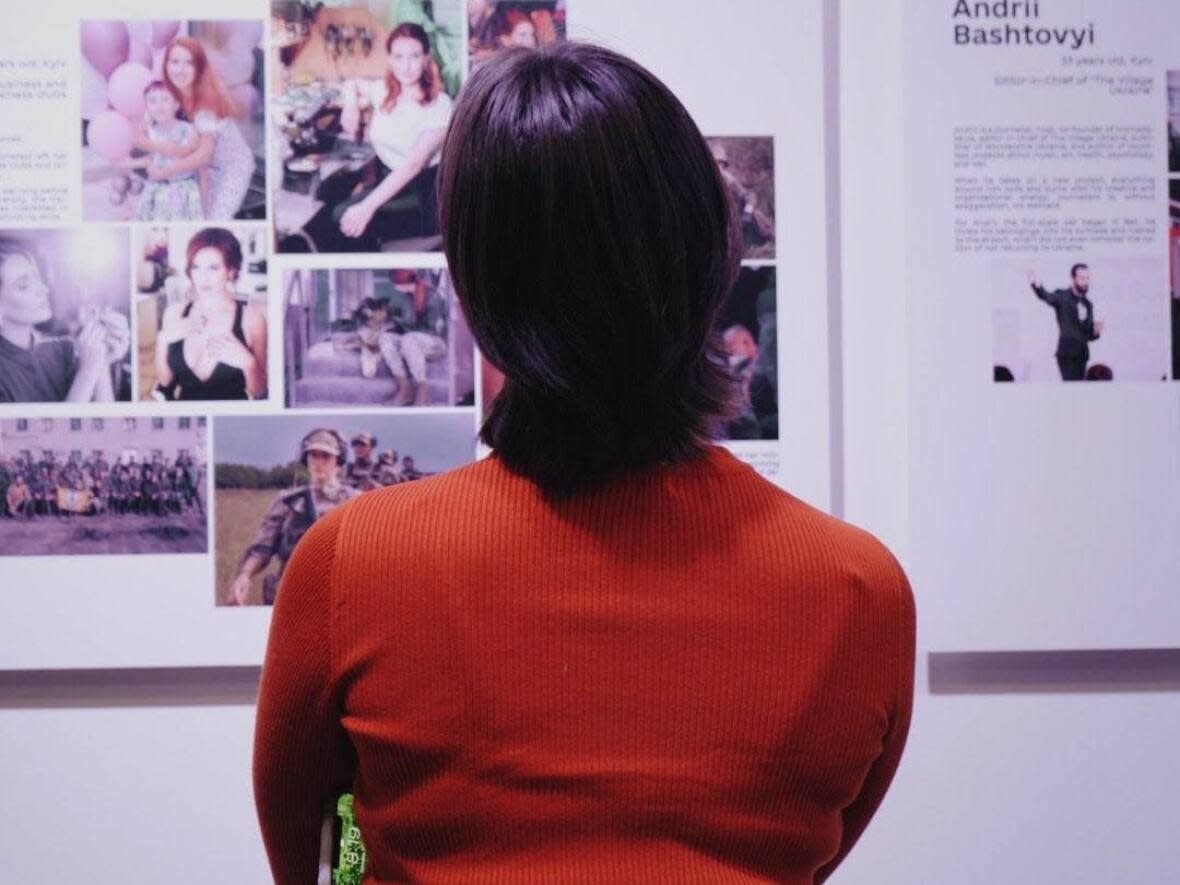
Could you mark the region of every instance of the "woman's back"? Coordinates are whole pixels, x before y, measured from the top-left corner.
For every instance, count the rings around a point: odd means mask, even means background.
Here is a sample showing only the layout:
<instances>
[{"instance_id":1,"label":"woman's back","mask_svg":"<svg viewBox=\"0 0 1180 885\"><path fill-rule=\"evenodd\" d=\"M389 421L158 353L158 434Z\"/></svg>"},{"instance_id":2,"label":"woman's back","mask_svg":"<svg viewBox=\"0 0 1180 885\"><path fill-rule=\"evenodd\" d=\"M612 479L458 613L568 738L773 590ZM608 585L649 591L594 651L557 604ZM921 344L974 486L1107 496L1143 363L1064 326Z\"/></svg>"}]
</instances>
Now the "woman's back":
<instances>
[{"instance_id":1,"label":"woman's back","mask_svg":"<svg viewBox=\"0 0 1180 885\"><path fill-rule=\"evenodd\" d=\"M372 882L810 882L823 879L859 835L893 775L908 728L913 667L913 611L909 587L891 555L870 536L818 512L770 484L721 448L678 464L618 476L599 489L554 501L494 458L446 474L368 494L320 519L297 551L278 599L259 713L256 788L271 862L279 882L313 881L322 798L335 789L355 791Z\"/></svg>"}]
</instances>

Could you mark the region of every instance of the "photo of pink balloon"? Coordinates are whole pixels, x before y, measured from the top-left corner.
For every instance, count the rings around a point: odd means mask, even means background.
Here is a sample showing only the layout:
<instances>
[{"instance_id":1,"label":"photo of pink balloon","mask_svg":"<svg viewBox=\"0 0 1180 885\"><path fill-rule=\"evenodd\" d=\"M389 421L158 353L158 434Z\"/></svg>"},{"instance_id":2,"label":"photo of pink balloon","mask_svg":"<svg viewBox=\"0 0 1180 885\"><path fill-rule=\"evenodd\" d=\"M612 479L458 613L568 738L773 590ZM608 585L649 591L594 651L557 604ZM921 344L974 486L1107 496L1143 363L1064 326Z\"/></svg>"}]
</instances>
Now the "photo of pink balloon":
<instances>
[{"instance_id":1,"label":"photo of pink balloon","mask_svg":"<svg viewBox=\"0 0 1180 885\"><path fill-rule=\"evenodd\" d=\"M97 115L90 123L87 130L87 142L101 157L113 163L126 158L130 153L133 146L134 132L132 124L125 116L114 110L108 110Z\"/></svg>"},{"instance_id":2,"label":"photo of pink balloon","mask_svg":"<svg viewBox=\"0 0 1180 885\"><path fill-rule=\"evenodd\" d=\"M227 49L241 51L248 53L260 43L263 33L263 26L260 21L252 20L244 20L224 23L222 27L229 28L222 45Z\"/></svg>"},{"instance_id":3,"label":"photo of pink balloon","mask_svg":"<svg viewBox=\"0 0 1180 885\"><path fill-rule=\"evenodd\" d=\"M89 120L108 108L107 81L85 58L80 61L81 73L81 103L82 119Z\"/></svg>"},{"instance_id":4,"label":"photo of pink balloon","mask_svg":"<svg viewBox=\"0 0 1180 885\"><path fill-rule=\"evenodd\" d=\"M151 21L145 20L127 20L125 23L128 30L130 41L133 43L139 43L146 44L150 49L152 38L152 25Z\"/></svg>"},{"instance_id":5,"label":"photo of pink balloon","mask_svg":"<svg viewBox=\"0 0 1180 885\"><path fill-rule=\"evenodd\" d=\"M93 20L81 22L81 48L84 56L102 76L107 77L128 58L130 39L126 25L122 21L102 20Z\"/></svg>"},{"instance_id":6,"label":"photo of pink balloon","mask_svg":"<svg viewBox=\"0 0 1180 885\"><path fill-rule=\"evenodd\" d=\"M156 20L151 22L151 44L153 48L164 48L176 35L180 28L180 22L172 20Z\"/></svg>"},{"instance_id":7,"label":"photo of pink balloon","mask_svg":"<svg viewBox=\"0 0 1180 885\"><path fill-rule=\"evenodd\" d=\"M145 109L144 90L153 78L151 70L144 65L129 61L119 66L111 75L108 82L108 98L112 106L126 117L137 119L143 115Z\"/></svg>"},{"instance_id":8,"label":"photo of pink balloon","mask_svg":"<svg viewBox=\"0 0 1180 885\"><path fill-rule=\"evenodd\" d=\"M247 83L252 79L254 68L254 60L253 55L239 50L231 54L220 50L208 49L207 53L210 64L221 78L225 86L232 87Z\"/></svg>"},{"instance_id":9,"label":"photo of pink balloon","mask_svg":"<svg viewBox=\"0 0 1180 885\"><path fill-rule=\"evenodd\" d=\"M244 117L252 116L259 110L260 96L258 91L250 82L232 87L230 92L239 114Z\"/></svg>"},{"instance_id":10,"label":"photo of pink balloon","mask_svg":"<svg viewBox=\"0 0 1180 885\"><path fill-rule=\"evenodd\" d=\"M128 61L140 64L146 67L150 67L152 58L152 51L150 45L147 43L132 39L129 45Z\"/></svg>"},{"instance_id":11,"label":"photo of pink balloon","mask_svg":"<svg viewBox=\"0 0 1180 885\"><path fill-rule=\"evenodd\" d=\"M126 22L130 40L128 57L128 61L136 62L148 67L151 66L152 25L150 21L142 20L134 20Z\"/></svg>"}]
</instances>

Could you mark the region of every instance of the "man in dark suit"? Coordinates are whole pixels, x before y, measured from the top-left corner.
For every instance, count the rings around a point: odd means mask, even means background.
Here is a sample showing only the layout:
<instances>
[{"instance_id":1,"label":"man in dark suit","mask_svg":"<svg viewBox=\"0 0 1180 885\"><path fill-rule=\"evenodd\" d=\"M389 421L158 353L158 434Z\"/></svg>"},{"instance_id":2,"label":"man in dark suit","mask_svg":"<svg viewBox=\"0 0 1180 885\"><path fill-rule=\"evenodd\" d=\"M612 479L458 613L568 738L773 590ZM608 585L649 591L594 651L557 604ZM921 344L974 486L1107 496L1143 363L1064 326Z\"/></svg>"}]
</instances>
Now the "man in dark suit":
<instances>
[{"instance_id":1,"label":"man in dark suit","mask_svg":"<svg viewBox=\"0 0 1180 885\"><path fill-rule=\"evenodd\" d=\"M1099 339L1104 323L1094 320L1092 303L1087 296L1090 288L1090 270L1085 263L1077 263L1071 269L1071 287L1050 292L1044 288L1034 271L1028 271L1029 282L1036 296L1053 308L1059 329L1059 339L1055 355L1063 381L1084 380L1089 354L1088 342Z\"/></svg>"}]
</instances>

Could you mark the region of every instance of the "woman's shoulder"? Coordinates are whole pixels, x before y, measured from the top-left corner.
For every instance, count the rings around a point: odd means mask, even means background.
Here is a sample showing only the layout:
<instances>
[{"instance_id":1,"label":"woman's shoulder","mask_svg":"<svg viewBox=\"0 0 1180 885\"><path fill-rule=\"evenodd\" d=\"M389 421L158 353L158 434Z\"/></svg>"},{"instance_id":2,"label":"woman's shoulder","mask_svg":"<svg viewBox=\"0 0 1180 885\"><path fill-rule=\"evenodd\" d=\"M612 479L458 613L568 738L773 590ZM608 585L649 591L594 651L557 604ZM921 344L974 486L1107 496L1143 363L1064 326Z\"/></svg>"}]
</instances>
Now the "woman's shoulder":
<instances>
[{"instance_id":1,"label":"woman's shoulder","mask_svg":"<svg viewBox=\"0 0 1180 885\"><path fill-rule=\"evenodd\" d=\"M441 121L440 125L444 124L449 118L451 114L453 106L453 102L450 96L444 91L440 91L438 95L428 104L424 105L424 109L429 115L432 120L437 120Z\"/></svg>"},{"instance_id":2,"label":"woman's shoulder","mask_svg":"<svg viewBox=\"0 0 1180 885\"><path fill-rule=\"evenodd\" d=\"M246 299L239 298L236 303L241 306L243 317L243 321L247 324L261 322L265 323L266 315L265 309L255 304Z\"/></svg>"},{"instance_id":3,"label":"woman's shoulder","mask_svg":"<svg viewBox=\"0 0 1180 885\"><path fill-rule=\"evenodd\" d=\"M166 306L163 313L163 321L166 322L178 318L182 315L184 309L190 302L175 302Z\"/></svg>"},{"instance_id":4,"label":"woman's shoulder","mask_svg":"<svg viewBox=\"0 0 1180 885\"><path fill-rule=\"evenodd\" d=\"M456 507L469 503L473 496L497 483L501 469L493 458L486 458L408 482L403 482L361 494L347 504L342 530L346 533L355 529L363 532L366 524L388 518L398 519L407 518L417 521L428 514L453 515Z\"/></svg>"},{"instance_id":5,"label":"woman's shoulder","mask_svg":"<svg viewBox=\"0 0 1180 885\"><path fill-rule=\"evenodd\" d=\"M766 521L764 528L768 536L789 537L795 546L806 546L821 558L843 563L856 571L867 570L879 573L890 572L897 568L896 560L885 544L869 531L802 500L774 486L779 496L773 511L774 517ZM765 479L766 485L774 485Z\"/></svg>"},{"instance_id":6,"label":"woman's shoulder","mask_svg":"<svg viewBox=\"0 0 1180 885\"><path fill-rule=\"evenodd\" d=\"M837 595L849 600L856 599L865 617L891 619L913 609L912 591L903 568L889 547L870 531L796 500L796 512L792 519L793 532L791 542L783 546L791 558L805 551L817 575L825 575L829 589L841 589Z\"/></svg>"},{"instance_id":7,"label":"woman's shoulder","mask_svg":"<svg viewBox=\"0 0 1180 885\"><path fill-rule=\"evenodd\" d=\"M242 320L244 328L248 336L258 333L266 332L267 326L267 317L264 309L241 300L242 308Z\"/></svg>"},{"instance_id":8,"label":"woman's shoulder","mask_svg":"<svg viewBox=\"0 0 1180 885\"><path fill-rule=\"evenodd\" d=\"M869 584L896 587L898 575L904 578L893 554L875 535L795 496L759 474L755 469L721 447L716 447L701 463L712 471L707 487L710 494L709 507L715 512L731 512L742 527L743 534L759 549L778 551L784 568L795 569L801 561L821 564L828 573L847 575L872 575Z\"/></svg>"}]
</instances>

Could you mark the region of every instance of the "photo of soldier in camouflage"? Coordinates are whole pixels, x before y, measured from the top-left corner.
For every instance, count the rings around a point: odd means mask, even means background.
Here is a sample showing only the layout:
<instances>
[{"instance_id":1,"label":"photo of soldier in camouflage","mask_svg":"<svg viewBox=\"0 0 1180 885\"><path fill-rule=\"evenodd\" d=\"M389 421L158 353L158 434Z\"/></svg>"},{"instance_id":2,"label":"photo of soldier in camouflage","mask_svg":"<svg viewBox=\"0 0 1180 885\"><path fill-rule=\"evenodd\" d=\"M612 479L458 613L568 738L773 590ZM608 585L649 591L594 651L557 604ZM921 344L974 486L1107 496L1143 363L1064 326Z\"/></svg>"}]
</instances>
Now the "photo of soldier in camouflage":
<instances>
[{"instance_id":1,"label":"photo of soldier in camouflage","mask_svg":"<svg viewBox=\"0 0 1180 885\"><path fill-rule=\"evenodd\" d=\"M0 421L0 555L54 555L206 552L208 546L205 509L205 430L203 417L158 417L22 418Z\"/></svg>"},{"instance_id":2,"label":"photo of soldier in camouflage","mask_svg":"<svg viewBox=\"0 0 1180 885\"><path fill-rule=\"evenodd\" d=\"M395 450L385 450L374 458L378 439L370 433L362 432L355 435L350 442L353 457L345 472L345 482L359 491L367 491L418 478L421 474L413 476L407 476L403 469L398 466L399 455ZM413 462L412 456L406 456L412 468Z\"/></svg>"},{"instance_id":3,"label":"photo of soldier in camouflage","mask_svg":"<svg viewBox=\"0 0 1180 885\"><path fill-rule=\"evenodd\" d=\"M229 604L242 605L247 602L252 580L274 557L278 557L278 571L266 576L262 583L262 600L264 604L273 604L278 581L297 543L318 517L359 494L357 489L341 480L339 468L346 463L344 441L336 431L328 428L316 428L306 435L301 442L301 462L308 475L307 481L279 493L271 504L258 530L242 558L237 575L230 587Z\"/></svg>"},{"instance_id":4,"label":"photo of soldier in camouflage","mask_svg":"<svg viewBox=\"0 0 1180 885\"><path fill-rule=\"evenodd\" d=\"M320 516L361 494L430 475L462 464L474 458L474 415L467 411L449 414L224 416L216 419L215 435L217 450L215 470L216 605L273 605L286 564L301 538ZM397 441L404 458L393 448L378 449L380 440ZM409 450L419 453L424 466L419 468Z\"/></svg>"}]
</instances>

